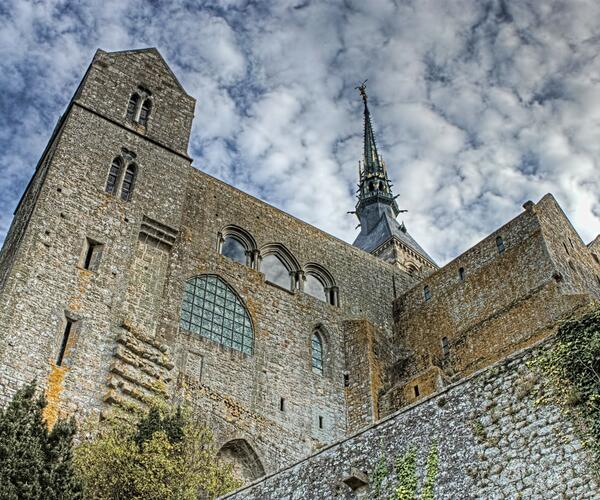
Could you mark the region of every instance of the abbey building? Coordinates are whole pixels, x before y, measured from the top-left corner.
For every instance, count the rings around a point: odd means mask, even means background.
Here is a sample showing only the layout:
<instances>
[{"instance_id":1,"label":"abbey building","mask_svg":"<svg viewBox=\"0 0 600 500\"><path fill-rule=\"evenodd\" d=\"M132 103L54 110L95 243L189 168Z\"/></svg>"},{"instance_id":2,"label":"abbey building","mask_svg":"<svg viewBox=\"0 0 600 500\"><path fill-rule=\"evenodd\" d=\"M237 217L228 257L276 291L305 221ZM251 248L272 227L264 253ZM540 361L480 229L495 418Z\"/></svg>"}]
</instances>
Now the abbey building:
<instances>
[{"instance_id":1,"label":"abbey building","mask_svg":"<svg viewBox=\"0 0 600 500\"><path fill-rule=\"evenodd\" d=\"M400 211L376 143L364 88L364 143L356 208L361 231L351 246L192 167L187 151L195 104L155 48L109 53L99 49L54 131L18 207L0 257L0 402L6 402L18 387L36 377L49 389L50 419L61 413L93 417L115 406L141 405L153 395L190 399L214 431L222 456L236 465L236 473L248 483L283 468L457 382L548 336L558 320L600 299L600 270L598 240L586 247L552 196L526 203L520 215L441 269L397 219Z\"/></svg>"}]
</instances>

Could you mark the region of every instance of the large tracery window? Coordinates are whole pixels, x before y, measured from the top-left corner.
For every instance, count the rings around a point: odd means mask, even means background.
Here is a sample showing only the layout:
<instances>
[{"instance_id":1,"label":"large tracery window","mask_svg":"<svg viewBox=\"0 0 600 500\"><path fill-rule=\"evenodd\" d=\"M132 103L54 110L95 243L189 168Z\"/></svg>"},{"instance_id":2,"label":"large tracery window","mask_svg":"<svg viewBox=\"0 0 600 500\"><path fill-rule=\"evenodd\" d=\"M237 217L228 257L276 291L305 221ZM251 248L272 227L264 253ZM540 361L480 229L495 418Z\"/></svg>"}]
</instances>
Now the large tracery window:
<instances>
[{"instance_id":1,"label":"large tracery window","mask_svg":"<svg viewBox=\"0 0 600 500\"><path fill-rule=\"evenodd\" d=\"M322 375L323 373L323 343L318 333L313 333L312 338L312 368L315 373Z\"/></svg>"},{"instance_id":2,"label":"large tracery window","mask_svg":"<svg viewBox=\"0 0 600 500\"><path fill-rule=\"evenodd\" d=\"M251 319L244 305L233 289L220 277L213 275L205 275L192 278L186 282L180 320L180 324L182 328L249 355L253 354L253 345L254 335Z\"/></svg>"}]
</instances>

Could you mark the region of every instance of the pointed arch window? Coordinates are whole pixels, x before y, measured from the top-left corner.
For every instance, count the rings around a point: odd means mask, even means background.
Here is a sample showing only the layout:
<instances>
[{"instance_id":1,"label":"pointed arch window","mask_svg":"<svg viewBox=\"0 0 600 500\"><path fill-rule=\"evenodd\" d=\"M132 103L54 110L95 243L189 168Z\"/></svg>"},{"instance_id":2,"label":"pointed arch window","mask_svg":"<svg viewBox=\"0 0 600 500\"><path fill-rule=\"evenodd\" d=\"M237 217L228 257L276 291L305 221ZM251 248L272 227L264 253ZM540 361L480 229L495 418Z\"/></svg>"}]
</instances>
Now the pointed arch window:
<instances>
[{"instance_id":1,"label":"pointed arch window","mask_svg":"<svg viewBox=\"0 0 600 500\"><path fill-rule=\"evenodd\" d=\"M139 94L135 93L133 93L130 98L128 103L127 112L127 119L131 120L135 120L135 118L137 111L138 105L140 98Z\"/></svg>"},{"instance_id":2,"label":"pointed arch window","mask_svg":"<svg viewBox=\"0 0 600 500\"><path fill-rule=\"evenodd\" d=\"M107 193L112 194L114 193L118 182L123 164L122 159L117 157L113 161L111 165L107 179L105 190Z\"/></svg>"},{"instance_id":3,"label":"pointed arch window","mask_svg":"<svg viewBox=\"0 0 600 500\"><path fill-rule=\"evenodd\" d=\"M312 357L312 368L313 372L323 376L323 342L321 336L317 332L313 332L311 343Z\"/></svg>"},{"instance_id":4,"label":"pointed arch window","mask_svg":"<svg viewBox=\"0 0 600 500\"><path fill-rule=\"evenodd\" d=\"M131 197L133 190L135 178L136 170L136 164L130 163L127 167L123 180L121 191L121 198L125 201L129 201Z\"/></svg>"},{"instance_id":5,"label":"pointed arch window","mask_svg":"<svg viewBox=\"0 0 600 500\"><path fill-rule=\"evenodd\" d=\"M254 331L251 319L244 304L234 290L221 277L214 275L200 275L186 281L180 318L180 325L183 329L202 336L225 346L242 352L249 355L253 354Z\"/></svg>"},{"instance_id":6,"label":"pointed arch window","mask_svg":"<svg viewBox=\"0 0 600 500\"><path fill-rule=\"evenodd\" d=\"M140 112L139 120L138 120L140 124L145 125L147 124L149 118L152 105L152 103L150 99L145 99L143 102Z\"/></svg>"}]
</instances>

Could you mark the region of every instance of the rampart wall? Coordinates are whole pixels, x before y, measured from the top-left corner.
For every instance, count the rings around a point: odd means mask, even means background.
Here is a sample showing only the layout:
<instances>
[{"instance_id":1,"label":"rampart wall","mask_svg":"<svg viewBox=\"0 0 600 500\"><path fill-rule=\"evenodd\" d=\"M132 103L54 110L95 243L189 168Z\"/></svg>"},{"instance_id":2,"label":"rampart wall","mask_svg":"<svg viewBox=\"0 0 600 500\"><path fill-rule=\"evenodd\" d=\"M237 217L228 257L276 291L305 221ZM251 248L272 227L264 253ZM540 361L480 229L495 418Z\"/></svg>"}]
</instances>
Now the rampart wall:
<instances>
[{"instance_id":1,"label":"rampart wall","mask_svg":"<svg viewBox=\"0 0 600 500\"><path fill-rule=\"evenodd\" d=\"M411 470L400 480L398 463L413 449L416 457L417 494L422 494L424 488L430 487L431 498L538 498L545 499L568 498L600 498L597 471L591 456L578 436L574 423L566 419L557 406L540 402L547 389L544 380L528 367L529 362L548 346L548 342L520 352L449 387L437 394L414 404L292 466L224 497L230 499L243 499L388 498L400 487L410 492ZM426 477L428 455L430 459L429 482Z\"/></svg>"}]
</instances>

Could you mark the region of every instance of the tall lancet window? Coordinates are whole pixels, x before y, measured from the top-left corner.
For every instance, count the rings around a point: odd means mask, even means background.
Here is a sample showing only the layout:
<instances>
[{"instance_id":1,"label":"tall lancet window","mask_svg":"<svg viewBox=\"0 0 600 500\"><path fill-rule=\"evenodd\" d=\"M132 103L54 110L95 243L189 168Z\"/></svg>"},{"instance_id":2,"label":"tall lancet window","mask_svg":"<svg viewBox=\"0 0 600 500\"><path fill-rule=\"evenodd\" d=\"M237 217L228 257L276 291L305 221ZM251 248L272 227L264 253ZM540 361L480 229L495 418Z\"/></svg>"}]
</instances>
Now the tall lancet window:
<instances>
[{"instance_id":1,"label":"tall lancet window","mask_svg":"<svg viewBox=\"0 0 600 500\"><path fill-rule=\"evenodd\" d=\"M108 193L112 194L115 192L116 186L120 176L121 169L123 164L121 158L115 158L112 163L109 172L107 179L105 190Z\"/></svg>"},{"instance_id":2,"label":"tall lancet window","mask_svg":"<svg viewBox=\"0 0 600 500\"><path fill-rule=\"evenodd\" d=\"M121 198L125 201L130 200L133 190L136 171L136 166L132 163L128 165L125 173L121 190Z\"/></svg>"},{"instance_id":3,"label":"tall lancet window","mask_svg":"<svg viewBox=\"0 0 600 500\"><path fill-rule=\"evenodd\" d=\"M311 347L312 345L312 371L320 375L323 375L323 343L321 338L318 333L314 332L312 336Z\"/></svg>"},{"instance_id":4,"label":"tall lancet window","mask_svg":"<svg viewBox=\"0 0 600 500\"><path fill-rule=\"evenodd\" d=\"M139 99L140 101L140 97L137 93L133 93L135 94L132 94L128 103L127 112L127 119L131 120L135 120Z\"/></svg>"},{"instance_id":5,"label":"tall lancet window","mask_svg":"<svg viewBox=\"0 0 600 500\"><path fill-rule=\"evenodd\" d=\"M152 105L151 100L149 99L145 99L143 103L141 109L139 119L139 123L143 125L147 124L149 118Z\"/></svg>"}]
</instances>

